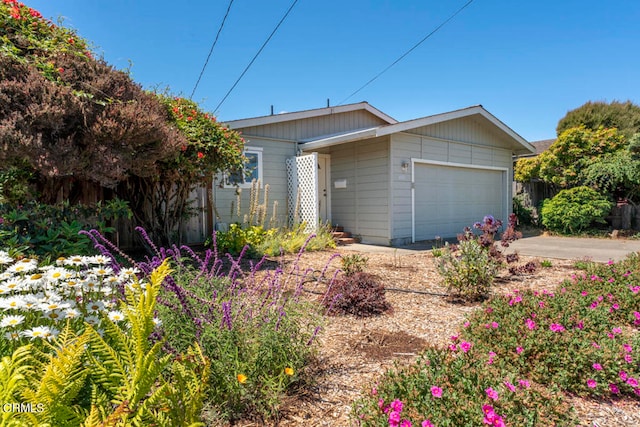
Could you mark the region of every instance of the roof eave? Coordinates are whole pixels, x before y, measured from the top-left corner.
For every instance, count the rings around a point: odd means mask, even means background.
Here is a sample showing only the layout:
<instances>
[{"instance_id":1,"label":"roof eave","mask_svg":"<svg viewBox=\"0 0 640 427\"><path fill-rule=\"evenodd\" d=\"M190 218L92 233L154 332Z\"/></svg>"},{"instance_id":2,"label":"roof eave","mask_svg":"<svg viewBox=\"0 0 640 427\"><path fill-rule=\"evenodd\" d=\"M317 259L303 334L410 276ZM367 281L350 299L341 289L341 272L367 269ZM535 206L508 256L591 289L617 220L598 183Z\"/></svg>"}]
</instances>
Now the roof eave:
<instances>
[{"instance_id":1,"label":"roof eave","mask_svg":"<svg viewBox=\"0 0 640 427\"><path fill-rule=\"evenodd\" d=\"M266 125L323 116L327 115L343 113L361 110L364 110L379 118L389 124L399 123L395 119L372 106L366 102L359 103L301 111L288 113L284 113L258 117L235 120L224 122L232 129L239 129L256 126Z\"/></svg>"},{"instance_id":2,"label":"roof eave","mask_svg":"<svg viewBox=\"0 0 640 427\"><path fill-rule=\"evenodd\" d=\"M307 152L310 151L326 148L345 143L352 142L377 136L377 130L380 128L371 128L358 131L310 141L301 143L300 148Z\"/></svg>"}]
</instances>

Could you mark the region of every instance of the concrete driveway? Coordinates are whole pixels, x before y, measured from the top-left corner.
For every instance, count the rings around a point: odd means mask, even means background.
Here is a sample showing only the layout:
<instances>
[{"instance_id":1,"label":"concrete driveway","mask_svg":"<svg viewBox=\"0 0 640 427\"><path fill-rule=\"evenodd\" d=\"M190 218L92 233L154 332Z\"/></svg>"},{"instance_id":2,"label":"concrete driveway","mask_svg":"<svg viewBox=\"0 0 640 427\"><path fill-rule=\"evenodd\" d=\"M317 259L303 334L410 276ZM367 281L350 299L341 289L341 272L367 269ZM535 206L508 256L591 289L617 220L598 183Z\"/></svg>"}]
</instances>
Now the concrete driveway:
<instances>
[{"instance_id":1,"label":"concrete driveway","mask_svg":"<svg viewBox=\"0 0 640 427\"><path fill-rule=\"evenodd\" d=\"M640 252L640 240L585 238L546 236L542 235L522 238L513 243L504 252L511 253L515 251L522 255L553 259L581 260L586 258L598 262L606 262L610 260L618 261L624 259L629 253ZM396 248L364 244L356 244L345 246L344 249L367 253L381 253L394 254L399 256L432 249L435 242L427 241Z\"/></svg>"},{"instance_id":2,"label":"concrete driveway","mask_svg":"<svg viewBox=\"0 0 640 427\"><path fill-rule=\"evenodd\" d=\"M534 256L544 258L569 259L571 260L588 258L597 262L606 262L610 260L617 261L624 259L630 253L640 251L640 240L614 239L584 238L549 236L541 236L525 237L514 242L510 246L506 251L506 254L515 250L522 255Z\"/></svg>"}]
</instances>

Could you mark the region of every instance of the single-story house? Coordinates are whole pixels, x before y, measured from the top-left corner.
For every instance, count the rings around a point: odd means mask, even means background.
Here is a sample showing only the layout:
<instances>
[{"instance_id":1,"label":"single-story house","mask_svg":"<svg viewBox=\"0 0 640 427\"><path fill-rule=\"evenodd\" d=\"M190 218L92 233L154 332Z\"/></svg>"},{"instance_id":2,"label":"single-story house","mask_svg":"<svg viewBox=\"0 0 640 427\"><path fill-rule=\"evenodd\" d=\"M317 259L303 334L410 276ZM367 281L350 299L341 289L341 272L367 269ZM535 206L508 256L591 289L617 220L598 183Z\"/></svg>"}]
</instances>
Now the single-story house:
<instances>
[{"instance_id":1,"label":"single-story house","mask_svg":"<svg viewBox=\"0 0 640 427\"><path fill-rule=\"evenodd\" d=\"M487 214L505 220L512 209L513 156L535 152L534 148L524 139L480 105L412 120L400 122L365 102L250 118L226 122L230 128L241 132L246 141L245 152L250 175L229 173L219 176L211 187L218 228L234 221L233 205L241 188L242 205L248 209L250 181L254 178L268 188L269 205L276 200L280 224L290 223L295 216L309 224L329 222L361 238L364 243L396 245L423 240L452 237Z\"/></svg>"}]
</instances>

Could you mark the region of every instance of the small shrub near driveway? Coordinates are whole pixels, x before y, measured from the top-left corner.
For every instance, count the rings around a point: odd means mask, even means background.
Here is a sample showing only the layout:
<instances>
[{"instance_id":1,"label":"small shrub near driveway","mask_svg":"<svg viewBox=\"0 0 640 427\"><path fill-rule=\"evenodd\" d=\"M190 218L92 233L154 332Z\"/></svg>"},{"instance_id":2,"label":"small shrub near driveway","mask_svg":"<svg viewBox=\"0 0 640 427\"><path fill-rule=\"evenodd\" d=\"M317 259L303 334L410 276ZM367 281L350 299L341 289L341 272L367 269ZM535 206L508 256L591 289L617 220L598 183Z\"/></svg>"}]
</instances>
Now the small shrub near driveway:
<instances>
[{"instance_id":1,"label":"small shrub near driveway","mask_svg":"<svg viewBox=\"0 0 640 427\"><path fill-rule=\"evenodd\" d=\"M606 197L589 187L582 186L560 191L555 197L544 201L541 209L542 223L545 227L554 232L565 234L573 234L585 231L597 224L606 224L605 217L610 211L613 205Z\"/></svg>"}]
</instances>

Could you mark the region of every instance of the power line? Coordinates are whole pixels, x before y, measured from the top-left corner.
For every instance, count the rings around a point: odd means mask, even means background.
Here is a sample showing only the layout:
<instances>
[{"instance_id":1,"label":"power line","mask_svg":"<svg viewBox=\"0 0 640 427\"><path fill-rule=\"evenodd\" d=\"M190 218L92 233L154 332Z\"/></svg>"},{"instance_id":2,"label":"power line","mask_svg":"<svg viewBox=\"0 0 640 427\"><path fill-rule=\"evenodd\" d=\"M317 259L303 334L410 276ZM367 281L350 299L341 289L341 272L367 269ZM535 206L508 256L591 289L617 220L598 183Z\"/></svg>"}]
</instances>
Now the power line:
<instances>
[{"instance_id":1,"label":"power line","mask_svg":"<svg viewBox=\"0 0 640 427\"><path fill-rule=\"evenodd\" d=\"M284 15L269 36L252 59L244 70L223 98L219 103L214 110L214 114L216 114L219 108L224 102L248 70L257 58L281 25L284 21L295 5L299 0L294 0Z\"/></svg>"},{"instance_id":2,"label":"power line","mask_svg":"<svg viewBox=\"0 0 640 427\"><path fill-rule=\"evenodd\" d=\"M230 0L227 9L220 26L215 37L215 39L211 47L205 62L200 73L196 83L191 94L190 99L192 99L204 73L219 37L228 16L232 5L234 0Z\"/></svg>"},{"instance_id":3,"label":"power line","mask_svg":"<svg viewBox=\"0 0 640 427\"><path fill-rule=\"evenodd\" d=\"M358 93L366 87L399 62L434 34L454 18L475 0L469 0L466 4L459 9L443 22L412 47L392 63L376 75L362 86L339 103L338 105L342 105L346 101Z\"/></svg>"}]
</instances>

